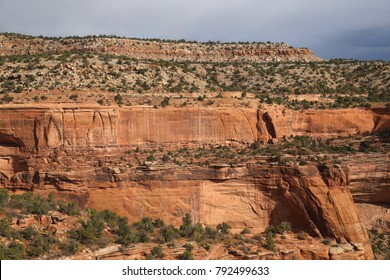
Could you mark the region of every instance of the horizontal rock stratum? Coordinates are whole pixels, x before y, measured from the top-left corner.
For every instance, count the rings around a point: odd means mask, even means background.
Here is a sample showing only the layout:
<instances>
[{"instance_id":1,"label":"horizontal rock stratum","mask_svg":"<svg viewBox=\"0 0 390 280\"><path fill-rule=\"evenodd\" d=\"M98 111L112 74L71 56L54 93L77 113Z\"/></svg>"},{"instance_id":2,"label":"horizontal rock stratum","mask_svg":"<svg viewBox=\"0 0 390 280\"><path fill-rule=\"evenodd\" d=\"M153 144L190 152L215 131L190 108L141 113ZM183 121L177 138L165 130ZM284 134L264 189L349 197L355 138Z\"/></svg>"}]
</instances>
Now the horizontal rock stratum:
<instances>
[{"instance_id":1,"label":"horizontal rock stratum","mask_svg":"<svg viewBox=\"0 0 390 280\"><path fill-rule=\"evenodd\" d=\"M390 115L388 111L377 109L310 110L304 111L296 111L284 109L271 109L267 111L253 109L223 108L168 108L156 109L149 107L120 108L116 107L56 107L44 107L14 106L10 105L0 107L0 138L3 145L21 147L28 149L62 148L67 149L109 147L121 147L154 144L224 143L229 142L251 143L255 141L266 141L292 135L304 135L316 137L329 137L346 136L360 132L374 132L381 131L390 126Z\"/></svg>"},{"instance_id":2,"label":"horizontal rock stratum","mask_svg":"<svg viewBox=\"0 0 390 280\"><path fill-rule=\"evenodd\" d=\"M320 61L321 59L316 56L309 50L305 48L294 48L284 43L216 43L172 42L157 40L148 40L117 38L93 38L89 37L81 38L41 38L24 36L0 35L0 55L27 54L50 53L58 53L75 51L103 53L115 55L123 55L134 58L142 59L165 60L211 62L245 61L250 62L281 61Z\"/></svg>"}]
</instances>

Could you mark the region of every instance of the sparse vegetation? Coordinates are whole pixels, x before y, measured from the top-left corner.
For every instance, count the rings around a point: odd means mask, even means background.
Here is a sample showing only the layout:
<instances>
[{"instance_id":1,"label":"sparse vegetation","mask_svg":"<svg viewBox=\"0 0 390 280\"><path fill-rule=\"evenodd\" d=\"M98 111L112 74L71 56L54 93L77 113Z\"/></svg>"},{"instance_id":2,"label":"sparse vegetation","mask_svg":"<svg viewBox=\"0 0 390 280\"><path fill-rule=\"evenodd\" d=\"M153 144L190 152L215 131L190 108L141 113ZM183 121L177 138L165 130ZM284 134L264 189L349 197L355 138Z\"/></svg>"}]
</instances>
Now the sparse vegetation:
<instances>
[{"instance_id":1,"label":"sparse vegetation","mask_svg":"<svg viewBox=\"0 0 390 280\"><path fill-rule=\"evenodd\" d=\"M369 231L370 241L371 239L371 245L376 259L381 259L390 260L390 236L389 232L381 232L376 228L374 228Z\"/></svg>"},{"instance_id":2,"label":"sparse vegetation","mask_svg":"<svg viewBox=\"0 0 390 280\"><path fill-rule=\"evenodd\" d=\"M377 102L390 103L388 91L390 80L390 63L382 61L371 61L335 60L303 62L260 62L246 61L216 62L139 59L127 56L117 56L105 53L92 53L77 51L70 51L57 54L51 53L23 54L0 56L0 88L2 94L27 92L33 89L48 90L58 89L77 92L71 94L69 98L74 101L79 100L77 91L94 90L117 93L109 98L121 106L143 93L163 93L163 99L154 104L163 107L171 104L176 93L195 93L199 103L217 93L216 97L223 97L222 92L240 91L240 99L248 101L257 100L258 104L279 104L295 110L360 107L366 108ZM233 44L234 48L247 48L257 44ZM3 96L2 103L13 102L14 96ZM219 103L208 99L203 105L208 106ZM207 47L222 48L223 44L211 44ZM312 94L317 94L318 98L310 99ZM177 106L184 105L189 103L181 102ZM85 41L96 39L87 37ZM242 107L251 103L242 103ZM53 38L47 40L57 40Z\"/></svg>"}]
</instances>

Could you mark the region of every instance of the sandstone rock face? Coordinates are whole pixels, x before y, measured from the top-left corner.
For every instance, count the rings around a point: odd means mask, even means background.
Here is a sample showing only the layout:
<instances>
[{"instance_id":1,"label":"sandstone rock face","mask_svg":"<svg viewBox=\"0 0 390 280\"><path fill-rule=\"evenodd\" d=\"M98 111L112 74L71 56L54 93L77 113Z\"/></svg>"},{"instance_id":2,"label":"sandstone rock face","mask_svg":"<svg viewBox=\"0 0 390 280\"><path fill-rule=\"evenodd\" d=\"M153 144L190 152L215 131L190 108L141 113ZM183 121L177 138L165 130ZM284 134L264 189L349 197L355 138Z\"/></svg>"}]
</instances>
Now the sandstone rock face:
<instances>
[{"instance_id":1,"label":"sandstone rock face","mask_svg":"<svg viewBox=\"0 0 390 280\"><path fill-rule=\"evenodd\" d=\"M171 143L179 144L198 143L224 143L231 141L250 143L257 140L268 141L274 138L293 135L309 135L317 137L327 137L344 136L360 132L371 132L383 130L388 126L390 112L384 111L380 115L377 111L358 109L307 111L278 110L274 109L264 112L252 109L218 108L187 108L183 109L169 108L164 109L142 108L102 108L96 107L72 108L28 108L9 106L0 108L0 146L42 150L55 148L64 149L90 148L146 145L156 143L162 144Z\"/></svg>"},{"instance_id":2,"label":"sandstone rock face","mask_svg":"<svg viewBox=\"0 0 390 280\"><path fill-rule=\"evenodd\" d=\"M30 149L61 148L65 149L146 145L156 143L162 144L171 143L183 144L190 143L222 143L226 141L251 142L255 141L257 136L256 124L257 120L255 110L245 109L170 109L158 110L150 108L114 109L87 108L83 109L72 109L61 108L57 109L0 109L0 136L3 146L23 147Z\"/></svg>"},{"instance_id":3,"label":"sandstone rock face","mask_svg":"<svg viewBox=\"0 0 390 280\"><path fill-rule=\"evenodd\" d=\"M312 110L300 111L273 109L272 108L265 113L268 119L272 119L272 124L277 137L296 135L303 135L315 137L329 137L346 136L360 132L370 132L381 131L390 126L389 119L390 115L388 110L374 110L354 109L332 110Z\"/></svg>"},{"instance_id":4,"label":"sandstone rock face","mask_svg":"<svg viewBox=\"0 0 390 280\"><path fill-rule=\"evenodd\" d=\"M389 204L390 202L390 154L377 154L374 156L368 156L364 154L359 155L349 156L344 159L348 162L350 184L350 188L355 202L360 203Z\"/></svg>"},{"instance_id":5,"label":"sandstone rock face","mask_svg":"<svg viewBox=\"0 0 390 280\"><path fill-rule=\"evenodd\" d=\"M365 257L372 258L372 254L366 230L360 221L350 193L345 183L328 185L331 181L318 171L317 167L278 167L270 168L251 166L238 168L194 168L183 170L178 169L134 171L113 180L107 175L106 182L102 182L103 178L87 178L92 181L100 181L101 188L91 187L84 190L74 190L71 195L84 202L86 207L91 207L99 209L110 209L128 217L130 221L135 221L144 216L159 217L168 222L179 225L184 214L190 212L194 221L214 227L223 221L228 222L236 232L245 227L251 228L255 232L261 232L270 224L276 225L283 221L290 221L294 228L303 229L318 237L333 237L337 239L363 244ZM346 175L337 167L329 167L331 174ZM47 184L43 189L37 188L36 192L44 194L52 191ZM66 198L66 193L56 194ZM344 181L340 178L337 182Z\"/></svg>"},{"instance_id":6,"label":"sandstone rock face","mask_svg":"<svg viewBox=\"0 0 390 280\"><path fill-rule=\"evenodd\" d=\"M277 225L282 221L290 221L295 229L303 229L318 237L332 237L352 243L361 243L364 250L358 255L368 259L373 257L366 230L360 221L348 185L359 183L359 169L353 169L349 177L339 166L272 167L244 164L240 167L220 166L180 168L176 166L157 166L117 167L112 158L120 159L125 150L137 146L179 145L211 143L225 144L229 142L251 143L255 141L268 141L290 135L312 135L326 137L384 129L388 118L388 112L378 112L374 110L307 111L301 112L271 109L266 112L249 109L220 108L200 109L196 108L176 109L94 107L72 108L57 107L47 108L24 108L9 106L0 108L0 184L10 189L25 189L44 194L51 193L66 200L77 200L82 206L113 210L133 221L145 216L159 217L178 226L184 213L190 213L194 221L213 226L224 221L229 223L237 231L245 227L252 228L253 232L264 231L269 224ZM359 198L374 201L374 194L359 195L361 187L352 188ZM387 192L384 179L381 196ZM325 258L325 252L316 253L319 258ZM337 258L347 253L343 253L330 255ZM303 256L315 253L304 250ZM286 251L286 258L293 257ZM363 160L356 158L356 162Z\"/></svg>"},{"instance_id":7,"label":"sandstone rock face","mask_svg":"<svg viewBox=\"0 0 390 280\"><path fill-rule=\"evenodd\" d=\"M202 44L181 42L175 44L167 42L148 41L133 39L105 38L94 38L64 39L56 40L37 38L13 38L8 36L0 35L0 55L49 53L59 53L73 51L95 52L112 54L117 55L124 55L135 58L142 59L189 61L211 61L215 62L238 61L251 61L255 62L274 61L320 61L321 59L314 55L310 50L303 48L293 48L285 44L252 44L248 45L242 44Z\"/></svg>"}]
</instances>

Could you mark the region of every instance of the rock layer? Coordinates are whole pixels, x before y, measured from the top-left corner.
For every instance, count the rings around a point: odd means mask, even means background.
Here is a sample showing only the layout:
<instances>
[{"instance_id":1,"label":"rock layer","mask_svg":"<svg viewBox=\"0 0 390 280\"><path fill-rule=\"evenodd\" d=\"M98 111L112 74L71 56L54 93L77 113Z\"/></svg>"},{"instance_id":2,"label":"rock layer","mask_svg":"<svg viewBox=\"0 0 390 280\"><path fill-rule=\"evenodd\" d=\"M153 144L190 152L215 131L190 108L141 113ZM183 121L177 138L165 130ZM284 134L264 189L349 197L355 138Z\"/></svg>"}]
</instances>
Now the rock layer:
<instances>
[{"instance_id":1,"label":"rock layer","mask_svg":"<svg viewBox=\"0 0 390 280\"><path fill-rule=\"evenodd\" d=\"M82 206L114 210L134 221L144 216L158 217L178 225L184 213L191 213L194 221L214 226L223 221L228 222L236 231L248 226L255 231L264 231L269 224L277 225L282 221L290 221L295 229L302 229L318 237L332 237L344 241L363 244L365 258L372 258L367 232L360 222L349 188L350 180L358 181L356 175L349 176L337 166L271 167L244 164L240 167L218 166L181 168L170 166L160 166L116 167L112 157L119 159L125 150L137 146L179 145L213 143L224 144L228 142L251 143L255 141L267 141L284 136L295 135L311 135L327 137L384 129L387 125L388 113L373 110L307 111L301 112L271 109L266 112L252 109L217 108L195 108L175 109L94 107L72 108L24 108L9 106L0 109L0 180L2 185L10 189L27 189L44 194L51 193L68 200L78 200Z\"/></svg>"},{"instance_id":2,"label":"rock layer","mask_svg":"<svg viewBox=\"0 0 390 280\"><path fill-rule=\"evenodd\" d=\"M259 62L270 61L320 61L321 59L316 56L309 50L305 48L293 48L284 43L241 44L237 43L228 44L218 43L205 44L182 42L174 43L149 40L143 40L119 38L84 38L72 39L68 38L60 39L55 39L27 37L18 37L6 35L0 35L0 55L51 53L59 53L75 51L104 53L116 55L125 55L133 58L142 59L189 61L208 61L212 62L245 61Z\"/></svg>"},{"instance_id":3,"label":"rock layer","mask_svg":"<svg viewBox=\"0 0 390 280\"><path fill-rule=\"evenodd\" d=\"M318 137L330 137L345 136L359 132L371 132L380 131L390 126L390 113L386 111L381 111L358 109L308 111L299 111L272 109L265 111L258 111L254 109L222 108L168 108L164 109L142 108L95 107L73 108L34 108L10 106L0 108L0 146L22 147L27 149L64 148L64 149L110 147L120 147L158 143L161 145L169 143L179 144L198 143L224 143L231 141L250 143L259 140L267 141L273 138L294 135L304 135Z\"/></svg>"}]
</instances>

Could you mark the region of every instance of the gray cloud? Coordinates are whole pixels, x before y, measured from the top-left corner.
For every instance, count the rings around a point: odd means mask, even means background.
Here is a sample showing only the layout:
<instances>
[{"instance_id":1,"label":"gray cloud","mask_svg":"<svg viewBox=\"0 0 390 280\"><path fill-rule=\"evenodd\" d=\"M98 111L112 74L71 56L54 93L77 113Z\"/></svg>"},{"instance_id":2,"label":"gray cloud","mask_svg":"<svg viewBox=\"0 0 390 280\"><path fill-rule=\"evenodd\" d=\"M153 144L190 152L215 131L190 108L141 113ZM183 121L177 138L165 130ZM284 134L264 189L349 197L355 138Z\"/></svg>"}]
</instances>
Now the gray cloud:
<instances>
[{"instance_id":1,"label":"gray cloud","mask_svg":"<svg viewBox=\"0 0 390 280\"><path fill-rule=\"evenodd\" d=\"M58 36L100 34L112 34L129 37L181 39L204 41L212 40L229 41L283 41L295 46L309 47L318 55L325 58L338 57L365 59L389 59L390 1L386 0L266 0L163 0L66 0L0 0L0 32L15 32L35 35Z\"/></svg>"}]
</instances>

